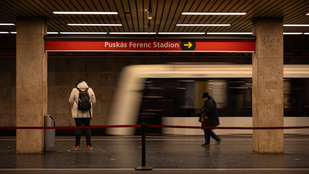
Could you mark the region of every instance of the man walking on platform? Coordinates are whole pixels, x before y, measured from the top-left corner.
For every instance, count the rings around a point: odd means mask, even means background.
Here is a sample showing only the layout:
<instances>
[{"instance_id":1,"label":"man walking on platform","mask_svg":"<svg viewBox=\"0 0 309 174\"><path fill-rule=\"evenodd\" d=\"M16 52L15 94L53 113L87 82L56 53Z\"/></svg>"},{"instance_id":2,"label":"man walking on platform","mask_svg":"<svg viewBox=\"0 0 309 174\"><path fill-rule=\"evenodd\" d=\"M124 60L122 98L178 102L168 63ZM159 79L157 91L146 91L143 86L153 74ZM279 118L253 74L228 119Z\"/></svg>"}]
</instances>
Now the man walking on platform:
<instances>
[{"instance_id":1,"label":"man walking on platform","mask_svg":"<svg viewBox=\"0 0 309 174\"><path fill-rule=\"evenodd\" d=\"M201 115L199 119L199 120L202 124L203 127L206 126L212 127L217 126L219 125L219 121L216 103L214 99L206 92L205 91L202 95L202 99L204 100L204 104L202 108L201 109ZM217 142L219 144L221 140L219 136L218 136L210 129L204 129L205 143L201 145L204 146L209 146L210 144L210 137L214 138Z\"/></svg>"}]
</instances>

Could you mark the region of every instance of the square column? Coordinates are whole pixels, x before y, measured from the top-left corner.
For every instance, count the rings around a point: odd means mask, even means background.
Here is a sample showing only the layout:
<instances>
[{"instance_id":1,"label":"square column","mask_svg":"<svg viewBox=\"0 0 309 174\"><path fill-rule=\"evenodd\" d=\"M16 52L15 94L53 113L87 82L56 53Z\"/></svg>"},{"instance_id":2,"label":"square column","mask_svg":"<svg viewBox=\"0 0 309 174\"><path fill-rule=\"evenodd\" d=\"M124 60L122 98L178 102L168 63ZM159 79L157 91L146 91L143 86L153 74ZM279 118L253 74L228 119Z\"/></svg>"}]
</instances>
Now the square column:
<instances>
[{"instance_id":1,"label":"square column","mask_svg":"<svg viewBox=\"0 0 309 174\"><path fill-rule=\"evenodd\" d=\"M283 18L255 18L253 21L253 35L256 36L256 50L252 57L252 72L252 101L253 127L282 127L283 125L284 110L283 101L283 27ZM284 139L282 129L253 130L253 151L260 153L284 153L283 141Z\"/></svg>"},{"instance_id":2,"label":"square column","mask_svg":"<svg viewBox=\"0 0 309 174\"><path fill-rule=\"evenodd\" d=\"M46 24L43 18L39 17L17 17L16 28L17 33L16 40L16 126L35 127L44 126L44 115L47 115L47 56L44 45L44 36L46 32ZM35 130L21 129L16 131L16 149L17 153L42 153L44 150L44 130Z\"/></svg>"}]
</instances>

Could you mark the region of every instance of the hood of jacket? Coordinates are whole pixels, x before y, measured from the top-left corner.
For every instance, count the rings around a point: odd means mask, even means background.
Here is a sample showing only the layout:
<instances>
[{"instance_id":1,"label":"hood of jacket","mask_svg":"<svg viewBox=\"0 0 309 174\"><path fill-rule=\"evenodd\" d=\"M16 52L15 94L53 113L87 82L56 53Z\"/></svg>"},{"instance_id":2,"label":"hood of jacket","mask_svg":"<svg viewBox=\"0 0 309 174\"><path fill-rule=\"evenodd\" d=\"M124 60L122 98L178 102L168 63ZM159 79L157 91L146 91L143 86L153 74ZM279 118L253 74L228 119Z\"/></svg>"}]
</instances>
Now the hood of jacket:
<instances>
[{"instance_id":1,"label":"hood of jacket","mask_svg":"<svg viewBox=\"0 0 309 174\"><path fill-rule=\"evenodd\" d=\"M81 90L81 91L85 91L88 87L89 88L88 84L84 81L80 82L77 86L77 88Z\"/></svg>"}]
</instances>

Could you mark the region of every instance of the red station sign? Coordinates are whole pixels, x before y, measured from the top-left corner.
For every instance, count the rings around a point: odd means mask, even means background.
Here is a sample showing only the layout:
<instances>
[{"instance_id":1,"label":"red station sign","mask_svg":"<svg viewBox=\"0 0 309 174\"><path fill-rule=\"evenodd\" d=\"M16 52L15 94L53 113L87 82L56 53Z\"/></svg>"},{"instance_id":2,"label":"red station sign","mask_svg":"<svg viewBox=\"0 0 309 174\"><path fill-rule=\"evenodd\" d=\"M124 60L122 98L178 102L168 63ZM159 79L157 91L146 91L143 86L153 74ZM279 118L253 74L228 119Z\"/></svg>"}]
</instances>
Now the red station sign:
<instances>
[{"instance_id":1,"label":"red station sign","mask_svg":"<svg viewBox=\"0 0 309 174\"><path fill-rule=\"evenodd\" d=\"M159 39L147 40L143 39L137 40L127 40L122 40L60 40L45 40L45 47L46 51L56 52L57 51L68 51L72 52L77 51L97 51L138 52L161 52L159 51L168 52L231 52L255 52L255 40L205 40L207 39L201 40L188 39L178 40L173 40Z\"/></svg>"}]
</instances>

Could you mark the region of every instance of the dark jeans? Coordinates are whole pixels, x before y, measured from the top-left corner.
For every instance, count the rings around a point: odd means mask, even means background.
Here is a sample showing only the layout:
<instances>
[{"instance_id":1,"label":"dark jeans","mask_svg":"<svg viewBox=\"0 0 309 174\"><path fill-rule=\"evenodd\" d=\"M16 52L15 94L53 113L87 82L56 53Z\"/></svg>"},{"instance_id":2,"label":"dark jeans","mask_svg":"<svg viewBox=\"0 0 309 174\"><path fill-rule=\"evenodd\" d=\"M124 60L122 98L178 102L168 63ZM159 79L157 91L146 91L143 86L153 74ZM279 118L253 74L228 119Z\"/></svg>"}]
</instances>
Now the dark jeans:
<instances>
[{"instance_id":1,"label":"dark jeans","mask_svg":"<svg viewBox=\"0 0 309 174\"><path fill-rule=\"evenodd\" d=\"M211 129L204 129L205 143L206 144L210 144L210 137L214 138L216 141L220 141L219 135L218 137ZM202 126L205 126L203 122Z\"/></svg>"},{"instance_id":2,"label":"dark jeans","mask_svg":"<svg viewBox=\"0 0 309 174\"><path fill-rule=\"evenodd\" d=\"M90 118L75 118L76 127L77 126L90 126ZM80 146L80 142L82 130L80 129L76 129L75 133L76 139L76 141L75 146ZM86 136L87 146L91 146L91 130L89 129L84 129L86 134Z\"/></svg>"}]
</instances>

